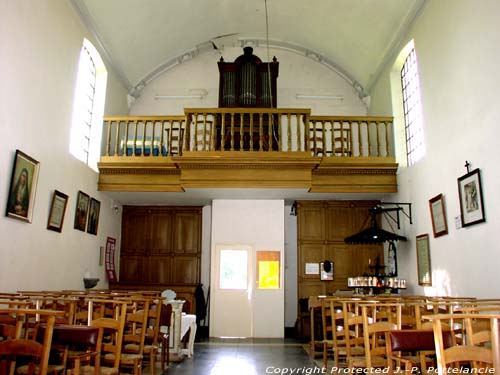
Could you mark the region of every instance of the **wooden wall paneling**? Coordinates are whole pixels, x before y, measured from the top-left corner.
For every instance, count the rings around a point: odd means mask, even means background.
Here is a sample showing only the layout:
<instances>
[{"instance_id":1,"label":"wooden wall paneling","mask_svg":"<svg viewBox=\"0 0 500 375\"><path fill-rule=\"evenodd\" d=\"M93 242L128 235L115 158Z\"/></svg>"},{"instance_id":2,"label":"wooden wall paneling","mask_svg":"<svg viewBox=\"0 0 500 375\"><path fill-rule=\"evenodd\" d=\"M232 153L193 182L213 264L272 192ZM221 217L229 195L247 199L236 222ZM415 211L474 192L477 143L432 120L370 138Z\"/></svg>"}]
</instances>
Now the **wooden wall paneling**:
<instances>
[{"instance_id":1,"label":"wooden wall paneling","mask_svg":"<svg viewBox=\"0 0 500 375\"><path fill-rule=\"evenodd\" d=\"M141 253L144 254L148 252L149 248L151 235L150 216L146 214L144 210L135 210L129 206L124 206L122 220L122 230L121 253L126 254L137 254Z\"/></svg>"},{"instance_id":2,"label":"wooden wall paneling","mask_svg":"<svg viewBox=\"0 0 500 375\"><path fill-rule=\"evenodd\" d=\"M298 218L298 239L301 241L324 241L324 229L325 225L324 220L324 214L323 203L306 203L298 202L298 210L300 214Z\"/></svg>"},{"instance_id":3,"label":"wooden wall paneling","mask_svg":"<svg viewBox=\"0 0 500 375\"><path fill-rule=\"evenodd\" d=\"M333 202L325 206L325 236L327 241L333 241L344 242L344 238L352 234L353 220L353 214L351 205L349 205L343 202Z\"/></svg>"},{"instance_id":4,"label":"wooden wall paneling","mask_svg":"<svg viewBox=\"0 0 500 375\"><path fill-rule=\"evenodd\" d=\"M307 298L310 296L326 295L326 284L324 283L318 282L319 280L319 275L317 276L318 280L313 281L309 280L304 280L301 285L300 288L299 294L299 298Z\"/></svg>"},{"instance_id":5,"label":"wooden wall paneling","mask_svg":"<svg viewBox=\"0 0 500 375\"><path fill-rule=\"evenodd\" d=\"M177 284L198 284L200 280L199 281L200 269L200 262L198 257L190 256L176 256L172 258L172 283Z\"/></svg>"},{"instance_id":6,"label":"wooden wall paneling","mask_svg":"<svg viewBox=\"0 0 500 375\"><path fill-rule=\"evenodd\" d=\"M145 275L144 281L151 283L158 284L168 284L172 283L172 263L173 258L172 256L158 255L152 255L147 258L147 264L146 268L148 271L148 275Z\"/></svg>"},{"instance_id":7,"label":"wooden wall paneling","mask_svg":"<svg viewBox=\"0 0 500 375\"><path fill-rule=\"evenodd\" d=\"M319 279L319 275L306 274L306 267L307 263L313 263L318 264L325 259L325 247L323 244L311 243L305 243L301 245L300 263L299 274L301 278L306 279Z\"/></svg>"},{"instance_id":8,"label":"wooden wall paneling","mask_svg":"<svg viewBox=\"0 0 500 375\"><path fill-rule=\"evenodd\" d=\"M131 255L121 254L120 259L120 281L127 282L142 282L144 275L145 267L144 263L147 261L147 257L144 255Z\"/></svg>"},{"instance_id":9,"label":"wooden wall paneling","mask_svg":"<svg viewBox=\"0 0 500 375\"><path fill-rule=\"evenodd\" d=\"M150 217L151 225L151 237L150 252L153 254L167 254L171 253L173 248L172 239L172 226L173 220L171 211L160 211L155 213Z\"/></svg>"},{"instance_id":10,"label":"wooden wall paneling","mask_svg":"<svg viewBox=\"0 0 500 375\"><path fill-rule=\"evenodd\" d=\"M367 267L369 259L374 263L378 254L383 262L383 245L353 245L345 244L344 238L370 225L368 209L375 205L377 201L300 201L297 206L298 220L298 284L299 298L305 298L314 295L331 294L338 290L348 290L346 278L374 272ZM334 262L334 281L321 281L318 275L305 275L305 263L318 263L327 259Z\"/></svg>"},{"instance_id":11,"label":"wooden wall paneling","mask_svg":"<svg viewBox=\"0 0 500 375\"><path fill-rule=\"evenodd\" d=\"M193 211L185 211L175 212L174 219L174 253L185 253L196 254L200 252L201 218L201 210Z\"/></svg>"},{"instance_id":12,"label":"wooden wall paneling","mask_svg":"<svg viewBox=\"0 0 500 375\"><path fill-rule=\"evenodd\" d=\"M137 284L146 289L155 285L163 285L196 286L200 280L201 244L201 207L139 206L125 206L122 221L122 236L120 262L120 282Z\"/></svg>"}]
</instances>

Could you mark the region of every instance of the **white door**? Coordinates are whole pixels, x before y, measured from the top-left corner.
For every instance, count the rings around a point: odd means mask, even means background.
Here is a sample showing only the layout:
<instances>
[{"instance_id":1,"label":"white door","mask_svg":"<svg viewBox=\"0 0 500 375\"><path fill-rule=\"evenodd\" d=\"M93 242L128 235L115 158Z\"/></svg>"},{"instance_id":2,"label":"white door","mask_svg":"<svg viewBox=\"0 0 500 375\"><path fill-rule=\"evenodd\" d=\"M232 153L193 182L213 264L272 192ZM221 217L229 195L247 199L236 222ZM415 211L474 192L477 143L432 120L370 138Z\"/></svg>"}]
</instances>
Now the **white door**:
<instances>
[{"instance_id":1,"label":"white door","mask_svg":"<svg viewBox=\"0 0 500 375\"><path fill-rule=\"evenodd\" d=\"M213 337L252 337L253 333L252 312L253 283L254 277L252 272L253 268L253 249L248 246L236 246L218 245L216 249L215 265L212 280L214 294L211 303L212 316L210 326L210 335Z\"/></svg>"}]
</instances>

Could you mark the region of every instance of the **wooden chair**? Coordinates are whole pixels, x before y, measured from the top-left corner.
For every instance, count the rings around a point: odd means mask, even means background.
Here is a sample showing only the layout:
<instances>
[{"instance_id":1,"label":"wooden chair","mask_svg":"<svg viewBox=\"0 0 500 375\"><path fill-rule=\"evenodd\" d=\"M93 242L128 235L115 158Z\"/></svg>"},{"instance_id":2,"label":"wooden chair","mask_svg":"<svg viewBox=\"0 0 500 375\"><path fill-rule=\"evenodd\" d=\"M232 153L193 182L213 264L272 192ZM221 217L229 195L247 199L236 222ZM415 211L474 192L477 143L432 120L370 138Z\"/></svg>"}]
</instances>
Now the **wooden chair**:
<instances>
[{"instance_id":1,"label":"wooden chair","mask_svg":"<svg viewBox=\"0 0 500 375\"><path fill-rule=\"evenodd\" d=\"M146 299L131 298L130 300L133 304L132 311L129 311L126 315L125 327L123 339L123 348L120 360L120 366L132 368L134 375L140 375L142 372L143 355L146 335L150 300ZM112 355L107 355L105 359L114 359Z\"/></svg>"},{"instance_id":2,"label":"wooden chair","mask_svg":"<svg viewBox=\"0 0 500 375\"><path fill-rule=\"evenodd\" d=\"M342 311L342 304L335 299L330 298L322 300L322 308L323 346L323 356L324 368L327 368L328 362L328 350L330 346L334 357L334 365L337 369L339 366L339 362L340 356L347 360L347 353L344 326L344 315Z\"/></svg>"},{"instance_id":3,"label":"wooden chair","mask_svg":"<svg viewBox=\"0 0 500 375\"><path fill-rule=\"evenodd\" d=\"M500 373L500 345L499 326L500 314L466 314L458 313L456 314L440 314L427 317L433 322L433 328L438 369L439 373L449 373L448 368L459 368L465 364L469 369L493 369L497 374ZM450 319L461 320L465 328L465 340L458 344L447 348L443 339L443 321L449 321ZM485 327L479 321L485 321L489 323L489 327L486 331L482 328L476 328L476 332L474 332L474 327Z\"/></svg>"},{"instance_id":4,"label":"wooden chair","mask_svg":"<svg viewBox=\"0 0 500 375\"><path fill-rule=\"evenodd\" d=\"M101 349L101 357L93 364L88 364L80 367L80 374L95 374L98 370L102 375L120 374L120 363L125 323L127 312L127 302L111 300L99 301L101 303L106 303L114 307L116 314L114 318L106 317L102 317L95 319L91 322L91 326L99 328L103 330L103 335Z\"/></svg>"},{"instance_id":5,"label":"wooden chair","mask_svg":"<svg viewBox=\"0 0 500 375\"><path fill-rule=\"evenodd\" d=\"M158 352L158 347L160 328L161 312L163 301L161 298L157 298L152 300L150 305L148 317L148 322L147 327L144 347L143 352L144 357L149 359L150 375L154 375L155 371L156 356Z\"/></svg>"},{"instance_id":6,"label":"wooden chair","mask_svg":"<svg viewBox=\"0 0 500 375\"><path fill-rule=\"evenodd\" d=\"M313 156L324 156L326 149L325 129L325 125L322 121L317 123L311 123L309 127L308 138L309 149L310 149Z\"/></svg>"},{"instance_id":7,"label":"wooden chair","mask_svg":"<svg viewBox=\"0 0 500 375\"><path fill-rule=\"evenodd\" d=\"M164 371L166 370L165 365L169 366L169 357L170 337L171 331L172 309L172 304L163 304L163 302L161 306L160 325L160 331L159 336L161 343L161 370Z\"/></svg>"},{"instance_id":8,"label":"wooden chair","mask_svg":"<svg viewBox=\"0 0 500 375\"><path fill-rule=\"evenodd\" d=\"M401 368L402 363L406 372L410 375L417 364L420 363L420 370L422 374L427 373L427 361L425 357L421 358L420 353L423 352L426 354L435 353L435 349L434 334L432 330L425 330L412 329L408 330L397 330L386 332L386 346L387 352L389 373L393 374L396 368ZM451 331L443 331L443 339L444 347L447 348L453 346Z\"/></svg>"},{"instance_id":9,"label":"wooden chair","mask_svg":"<svg viewBox=\"0 0 500 375\"><path fill-rule=\"evenodd\" d=\"M364 346L363 325L363 318L359 306L362 301L353 299L342 301L342 310L344 318L343 322L344 326L344 337L346 345L346 355L348 364L352 362L359 357L363 357L365 352ZM372 318L367 318L370 323L374 322Z\"/></svg>"},{"instance_id":10,"label":"wooden chair","mask_svg":"<svg viewBox=\"0 0 500 375\"><path fill-rule=\"evenodd\" d=\"M183 124L179 124L179 127L175 127L169 129L165 129L166 133L166 137L168 145L168 149L167 151L168 155L174 156L178 155L178 156L182 155L183 146L184 140L184 129L180 127Z\"/></svg>"},{"instance_id":11,"label":"wooden chair","mask_svg":"<svg viewBox=\"0 0 500 375\"><path fill-rule=\"evenodd\" d=\"M338 123L332 124L332 154L335 156L352 156L351 138L351 134L350 127L346 128L343 123L338 124Z\"/></svg>"},{"instance_id":12,"label":"wooden chair","mask_svg":"<svg viewBox=\"0 0 500 375\"><path fill-rule=\"evenodd\" d=\"M67 374L67 368L70 368L72 374L79 374L80 363L84 360L89 361L93 358L100 356L100 347L102 340L102 329L96 327L82 326L78 326L61 324L53 327L51 351L47 371L48 374ZM37 341L43 344L43 339L47 328L46 324L40 324L37 329ZM21 366L16 370L16 374L29 374L29 366ZM70 356L70 349L81 348L80 354Z\"/></svg>"},{"instance_id":13,"label":"wooden chair","mask_svg":"<svg viewBox=\"0 0 500 375\"><path fill-rule=\"evenodd\" d=\"M203 121L198 121L194 123L194 150L199 151L208 151L213 150L214 146L212 144L213 133L214 131L213 121L206 121L205 117Z\"/></svg>"},{"instance_id":14,"label":"wooden chair","mask_svg":"<svg viewBox=\"0 0 500 375\"><path fill-rule=\"evenodd\" d=\"M363 368L370 369L370 371L375 368L387 368L388 364L387 353L385 341L386 332L393 330L400 329L400 321L396 322L386 321L375 321L376 309L381 307L377 304L361 304L363 324L363 334L364 356L353 357L349 361L349 366L354 372L356 368ZM400 311L401 306L396 304Z\"/></svg>"},{"instance_id":15,"label":"wooden chair","mask_svg":"<svg viewBox=\"0 0 500 375\"><path fill-rule=\"evenodd\" d=\"M47 324L42 343L38 342L34 339L22 338L19 334L16 338L12 338L0 341L0 375L12 374L13 370L16 365L16 358L22 356L24 360L29 359L28 370L28 374L45 375L47 374L49 358L52 340L52 336L56 312L44 310L24 309L0 309L0 315L5 313L15 315L19 321L26 320L31 316L46 316Z\"/></svg>"}]
</instances>

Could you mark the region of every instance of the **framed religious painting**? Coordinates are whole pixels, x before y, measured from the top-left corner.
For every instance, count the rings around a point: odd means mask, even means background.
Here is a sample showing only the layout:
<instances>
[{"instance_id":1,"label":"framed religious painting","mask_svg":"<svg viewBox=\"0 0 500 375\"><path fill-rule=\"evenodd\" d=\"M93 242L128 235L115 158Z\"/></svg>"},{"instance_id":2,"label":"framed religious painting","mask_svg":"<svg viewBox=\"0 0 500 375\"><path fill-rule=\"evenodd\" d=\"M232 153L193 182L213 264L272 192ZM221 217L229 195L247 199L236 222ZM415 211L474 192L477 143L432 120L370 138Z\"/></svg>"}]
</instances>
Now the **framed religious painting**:
<instances>
[{"instance_id":1,"label":"framed religious painting","mask_svg":"<svg viewBox=\"0 0 500 375\"><path fill-rule=\"evenodd\" d=\"M88 218L87 232L91 234L97 235L98 226L99 220L100 207L100 203L97 199L91 198L90 203Z\"/></svg>"},{"instance_id":2,"label":"framed religious painting","mask_svg":"<svg viewBox=\"0 0 500 375\"><path fill-rule=\"evenodd\" d=\"M458 183L460 206L462 223L463 227L485 222L485 218L483 198L482 192L480 170L476 169L468 173L458 179Z\"/></svg>"},{"instance_id":3,"label":"framed religious painting","mask_svg":"<svg viewBox=\"0 0 500 375\"><path fill-rule=\"evenodd\" d=\"M39 170L39 162L19 150L16 150L13 168L8 193L8 199L7 203L6 216L31 223L32 219L35 196Z\"/></svg>"},{"instance_id":4,"label":"framed religious painting","mask_svg":"<svg viewBox=\"0 0 500 375\"><path fill-rule=\"evenodd\" d=\"M432 286L432 275L430 255L429 244L429 234L424 234L416 236L417 269L418 277L418 284L422 286Z\"/></svg>"},{"instance_id":5,"label":"framed religious painting","mask_svg":"<svg viewBox=\"0 0 500 375\"><path fill-rule=\"evenodd\" d=\"M48 220L47 229L52 230L58 232L62 232L62 230L68 199L67 195L55 189L52 199Z\"/></svg>"},{"instance_id":6,"label":"framed religious painting","mask_svg":"<svg viewBox=\"0 0 500 375\"><path fill-rule=\"evenodd\" d=\"M434 237L439 237L443 235L448 234L447 220L446 215L444 198L442 194L439 194L429 200L429 204L431 215L432 224L433 232Z\"/></svg>"},{"instance_id":7,"label":"framed religious painting","mask_svg":"<svg viewBox=\"0 0 500 375\"><path fill-rule=\"evenodd\" d=\"M90 199L89 195L79 190L77 197L76 210L75 215L74 228L82 231L86 230L88 211Z\"/></svg>"}]
</instances>

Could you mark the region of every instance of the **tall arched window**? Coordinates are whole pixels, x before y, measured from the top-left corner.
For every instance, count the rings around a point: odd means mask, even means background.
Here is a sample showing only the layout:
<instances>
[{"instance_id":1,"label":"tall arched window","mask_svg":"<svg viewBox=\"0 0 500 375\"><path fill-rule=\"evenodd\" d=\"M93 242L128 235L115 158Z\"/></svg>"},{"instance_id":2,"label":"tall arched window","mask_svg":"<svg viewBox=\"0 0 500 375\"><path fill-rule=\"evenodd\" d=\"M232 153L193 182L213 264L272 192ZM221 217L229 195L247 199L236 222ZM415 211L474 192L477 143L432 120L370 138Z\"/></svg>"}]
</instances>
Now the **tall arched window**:
<instances>
[{"instance_id":1,"label":"tall arched window","mask_svg":"<svg viewBox=\"0 0 500 375\"><path fill-rule=\"evenodd\" d=\"M407 55L401 70L401 77L404 117L405 127L407 161L409 166L419 161L424 156L425 152L421 99L420 82L417 59L415 49L413 46Z\"/></svg>"},{"instance_id":2,"label":"tall arched window","mask_svg":"<svg viewBox=\"0 0 500 375\"><path fill-rule=\"evenodd\" d=\"M104 109L107 78L107 72L103 62L99 54L93 45L86 39L84 39L79 61L77 80L73 110L73 115L70 146L70 151L74 156L88 165L92 168L97 171L97 165L100 155L100 146L102 135L102 120Z\"/></svg>"}]
</instances>

